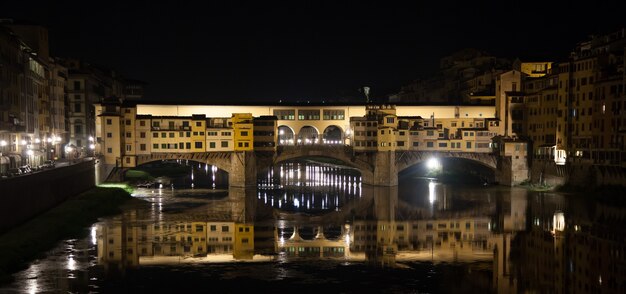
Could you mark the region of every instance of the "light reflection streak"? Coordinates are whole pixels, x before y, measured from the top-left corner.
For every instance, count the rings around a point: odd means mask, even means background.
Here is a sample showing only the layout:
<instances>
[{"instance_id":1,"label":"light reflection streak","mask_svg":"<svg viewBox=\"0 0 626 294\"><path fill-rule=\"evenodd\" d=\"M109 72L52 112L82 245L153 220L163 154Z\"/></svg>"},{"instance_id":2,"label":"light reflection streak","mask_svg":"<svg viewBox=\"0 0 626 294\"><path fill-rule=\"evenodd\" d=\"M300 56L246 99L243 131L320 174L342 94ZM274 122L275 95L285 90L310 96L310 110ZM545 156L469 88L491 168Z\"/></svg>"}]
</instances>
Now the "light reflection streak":
<instances>
[{"instance_id":1,"label":"light reflection streak","mask_svg":"<svg viewBox=\"0 0 626 294\"><path fill-rule=\"evenodd\" d=\"M38 281L35 277L34 279L28 279L27 282L26 289L25 289L27 293L32 294L39 293L39 290Z\"/></svg>"},{"instance_id":2,"label":"light reflection streak","mask_svg":"<svg viewBox=\"0 0 626 294\"><path fill-rule=\"evenodd\" d=\"M95 224L93 225L92 226L90 231L91 241L92 245L97 245L97 229Z\"/></svg>"},{"instance_id":3,"label":"light reflection streak","mask_svg":"<svg viewBox=\"0 0 626 294\"><path fill-rule=\"evenodd\" d=\"M68 255L67 268L68 270L72 271L76 270L76 262L72 254L70 254Z\"/></svg>"},{"instance_id":4,"label":"light reflection streak","mask_svg":"<svg viewBox=\"0 0 626 294\"><path fill-rule=\"evenodd\" d=\"M272 207L283 208L310 209L337 209L346 196L348 198L362 197L360 176L348 174L346 169L327 166L312 165L307 163L303 164L291 162L278 165L276 170L273 168L268 169L265 175L259 179L257 198L262 199L261 190L264 190L264 202ZM286 189L281 192L282 196L281 198L275 189Z\"/></svg>"},{"instance_id":5,"label":"light reflection streak","mask_svg":"<svg viewBox=\"0 0 626 294\"><path fill-rule=\"evenodd\" d=\"M429 201L431 205L434 204L434 203L436 199L436 189L435 191L436 184L433 182L429 182L429 186L428 184L429 190Z\"/></svg>"}]
</instances>

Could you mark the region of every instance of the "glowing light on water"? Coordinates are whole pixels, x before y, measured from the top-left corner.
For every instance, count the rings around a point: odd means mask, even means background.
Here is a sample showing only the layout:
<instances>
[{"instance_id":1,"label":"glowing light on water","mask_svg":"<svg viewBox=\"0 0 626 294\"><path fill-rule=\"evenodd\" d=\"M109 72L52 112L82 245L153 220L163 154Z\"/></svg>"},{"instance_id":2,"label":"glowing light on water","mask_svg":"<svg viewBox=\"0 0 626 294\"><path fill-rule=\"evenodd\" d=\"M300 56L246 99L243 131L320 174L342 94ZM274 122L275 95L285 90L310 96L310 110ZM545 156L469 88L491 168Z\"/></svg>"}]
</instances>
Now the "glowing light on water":
<instances>
[{"instance_id":1,"label":"glowing light on water","mask_svg":"<svg viewBox=\"0 0 626 294\"><path fill-rule=\"evenodd\" d=\"M91 228L90 237L91 235L91 242L93 245L97 245L97 230L96 225L93 225Z\"/></svg>"},{"instance_id":2,"label":"glowing light on water","mask_svg":"<svg viewBox=\"0 0 626 294\"><path fill-rule=\"evenodd\" d=\"M38 280L36 279L28 279L27 282L26 289L25 289L27 293L32 294L34 294L39 293Z\"/></svg>"},{"instance_id":3,"label":"glowing light on water","mask_svg":"<svg viewBox=\"0 0 626 294\"><path fill-rule=\"evenodd\" d=\"M76 261L74 259L72 254L71 253L68 257L68 261L67 266L68 270L72 271L76 270Z\"/></svg>"},{"instance_id":4,"label":"glowing light on water","mask_svg":"<svg viewBox=\"0 0 626 294\"><path fill-rule=\"evenodd\" d=\"M433 204L436 199L436 188L435 190L436 184L433 182L429 182L428 189L429 187L429 200L430 204Z\"/></svg>"},{"instance_id":5,"label":"glowing light on water","mask_svg":"<svg viewBox=\"0 0 626 294\"><path fill-rule=\"evenodd\" d=\"M295 198L294 199L294 206L298 208L300 206L300 202L299 199Z\"/></svg>"}]
</instances>

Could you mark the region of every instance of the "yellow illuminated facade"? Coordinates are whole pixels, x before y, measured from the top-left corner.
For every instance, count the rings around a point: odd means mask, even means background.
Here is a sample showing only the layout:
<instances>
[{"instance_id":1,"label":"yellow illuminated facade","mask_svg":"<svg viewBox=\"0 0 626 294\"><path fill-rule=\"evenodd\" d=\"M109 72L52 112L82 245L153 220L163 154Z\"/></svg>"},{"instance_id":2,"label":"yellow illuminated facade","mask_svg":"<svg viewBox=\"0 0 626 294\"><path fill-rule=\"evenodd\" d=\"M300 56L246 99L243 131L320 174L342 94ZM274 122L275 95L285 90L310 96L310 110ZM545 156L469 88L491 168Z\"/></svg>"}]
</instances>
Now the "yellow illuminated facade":
<instances>
[{"instance_id":1,"label":"yellow illuminated facade","mask_svg":"<svg viewBox=\"0 0 626 294\"><path fill-rule=\"evenodd\" d=\"M552 62L523 62L520 66L520 71L525 74L529 77L534 78L538 77L542 77L551 72L552 66Z\"/></svg>"},{"instance_id":2,"label":"yellow illuminated facade","mask_svg":"<svg viewBox=\"0 0 626 294\"><path fill-rule=\"evenodd\" d=\"M232 123L234 138L234 151L251 151L254 149L253 138L253 119L252 114L248 113L232 113Z\"/></svg>"},{"instance_id":3,"label":"yellow illuminated facade","mask_svg":"<svg viewBox=\"0 0 626 294\"><path fill-rule=\"evenodd\" d=\"M206 143L205 147L207 152L220 151L234 151L234 140L233 142L234 133L232 127L232 122L231 118L207 118L206 137Z\"/></svg>"}]
</instances>

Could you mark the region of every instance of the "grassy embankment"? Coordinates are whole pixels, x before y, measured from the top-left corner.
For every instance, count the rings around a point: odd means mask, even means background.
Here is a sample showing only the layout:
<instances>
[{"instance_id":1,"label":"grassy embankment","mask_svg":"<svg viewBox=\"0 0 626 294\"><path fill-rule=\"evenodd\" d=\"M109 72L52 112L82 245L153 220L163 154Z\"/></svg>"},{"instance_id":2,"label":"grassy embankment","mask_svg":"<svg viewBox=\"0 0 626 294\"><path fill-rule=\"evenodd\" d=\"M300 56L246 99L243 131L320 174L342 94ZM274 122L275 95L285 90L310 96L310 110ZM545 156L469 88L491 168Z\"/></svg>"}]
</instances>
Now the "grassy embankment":
<instances>
[{"instance_id":1,"label":"grassy embankment","mask_svg":"<svg viewBox=\"0 0 626 294\"><path fill-rule=\"evenodd\" d=\"M531 182L527 180L519 184L520 187L525 188L531 191L540 192L546 192L555 191L561 186L554 186L546 184L539 184L531 183Z\"/></svg>"},{"instance_id":2,"label":"grassy embankment","mask_svg":"<svg viewBox=\"0 0 626 294\"><path fill-rule=\"evenodd\" d=\"M129 204L139 200L134 200L127 190L117 187L97 187L71 198L54 208L15 228L0 235L0 284L11 281L11 274L25 268L29 262L42 257L46 251L52 249L60 240L72 238L81 238L88 234L87 227L97 221L99 217L116 214L121 211L120 206L125 203Z\"/></svg>"}]
</instances>

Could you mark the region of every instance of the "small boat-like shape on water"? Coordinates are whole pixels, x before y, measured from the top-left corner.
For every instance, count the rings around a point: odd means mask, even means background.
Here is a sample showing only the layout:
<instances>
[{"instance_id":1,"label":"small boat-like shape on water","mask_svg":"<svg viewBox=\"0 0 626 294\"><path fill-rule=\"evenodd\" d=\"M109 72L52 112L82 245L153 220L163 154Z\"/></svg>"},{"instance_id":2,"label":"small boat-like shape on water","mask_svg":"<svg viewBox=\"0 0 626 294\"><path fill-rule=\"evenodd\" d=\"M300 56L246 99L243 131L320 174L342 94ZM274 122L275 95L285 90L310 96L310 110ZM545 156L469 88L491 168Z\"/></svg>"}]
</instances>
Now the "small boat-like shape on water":
<instances>
[{"instance_id":1,"label":"small boat-like shape on water","mask_svg":"<svg viewBox=\"0 0 626 294\"><path fill-rule=\"evenodd\" d=\"M155 183L154 182L146 181L144 182L140 182L136 184L136 187L141 188L149 188L154 187Z\"/></svg>"}]
</instances>

